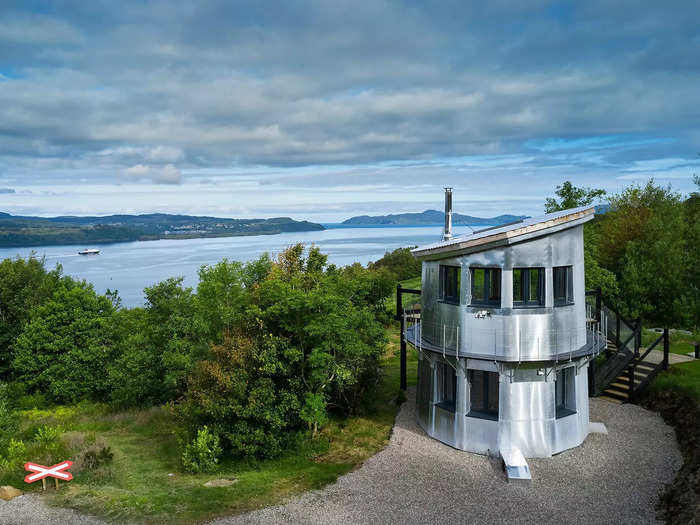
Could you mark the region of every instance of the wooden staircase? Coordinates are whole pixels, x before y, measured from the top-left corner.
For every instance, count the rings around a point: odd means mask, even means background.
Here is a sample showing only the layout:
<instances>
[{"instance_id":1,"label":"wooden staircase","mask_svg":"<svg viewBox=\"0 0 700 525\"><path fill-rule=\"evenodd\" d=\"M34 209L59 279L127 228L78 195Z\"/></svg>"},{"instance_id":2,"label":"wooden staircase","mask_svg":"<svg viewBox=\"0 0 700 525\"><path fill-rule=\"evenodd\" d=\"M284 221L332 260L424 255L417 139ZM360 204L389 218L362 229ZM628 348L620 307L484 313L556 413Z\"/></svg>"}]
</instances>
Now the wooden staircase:
<instances>
[{"instance_id":1,"label":"wooden staircase","mask_svg":"<svg viewBox=\"0 0 700 525\"><path fill-rule=\"evenodd\" d=\"M617 403L629 402L631 400L630 393L634 393L639 391L651 382L660 369L667 365L668 359L668 348L665 349L665 358L666 364L653 359L649 355L651 350L661 339L661 338L646 351L639 349L641 355L637 355L631 362L629 367L622 372L605 388L599 397ZM617 352L617 347L614 340L608 339L608 348L611 353Z\"/></svg>"}]
</instances>

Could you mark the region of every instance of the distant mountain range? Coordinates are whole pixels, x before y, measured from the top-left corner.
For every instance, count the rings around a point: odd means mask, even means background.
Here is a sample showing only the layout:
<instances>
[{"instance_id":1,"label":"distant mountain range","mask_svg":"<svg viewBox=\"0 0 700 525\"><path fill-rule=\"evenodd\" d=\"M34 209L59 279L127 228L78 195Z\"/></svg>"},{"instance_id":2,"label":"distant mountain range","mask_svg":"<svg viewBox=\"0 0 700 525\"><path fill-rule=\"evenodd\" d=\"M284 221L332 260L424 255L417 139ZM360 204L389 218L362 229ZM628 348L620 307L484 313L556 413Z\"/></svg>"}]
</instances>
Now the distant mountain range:
<instances>
[{"instance_id":1,"label":"distant mountain range","mask_svg":"<svg viewBox=\"0 0 700 525\"><path fill-rule=\"evenodd\" d=\"M238 236L269 234L288 232L324 230L322 225L306 221L297 221L287 217L264 219L237 219L161 214L133 215L114 215L102 217L87 217L65 216L50 218L23 216L15 216L0 212L0 247L12 247L73 244L95 244L143 240Z\"/></svg>"},{"instance_id":2,"label":"distant mountain range","mask_svg":"<svg viewBox=\"0 0 700 525\"><path fill-rule=\"evenodd\" d=\"M352 225L432 225L444 223L444 212L433 210L427 210L421 213L414 213L392 214L380 216L357 216L346 220L341 224ZM500 225L517 221L527 218L529 216L513 215L501 215L494 217L486 218L452 213L453 225L488 226Z\"/></svg>"}]
</instances>

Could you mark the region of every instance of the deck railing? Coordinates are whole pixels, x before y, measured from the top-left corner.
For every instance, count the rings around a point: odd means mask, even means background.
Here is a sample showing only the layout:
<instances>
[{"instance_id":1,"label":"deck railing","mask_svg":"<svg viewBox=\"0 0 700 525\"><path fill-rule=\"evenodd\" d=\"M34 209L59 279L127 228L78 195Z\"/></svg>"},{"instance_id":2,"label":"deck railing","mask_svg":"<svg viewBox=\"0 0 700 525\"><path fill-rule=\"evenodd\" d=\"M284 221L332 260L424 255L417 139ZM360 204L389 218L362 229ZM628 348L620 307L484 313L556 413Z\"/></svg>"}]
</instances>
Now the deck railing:
<instances>
[{"instance_id":1,"label":"deck railing","mask_svg":"<svg viewBox=\"0 0 700 525\"><path fill-rule=\"evenodd\" d=\"M587 320L585 332L579 329L560 330L552 329L517 328L512 330L500 328L467 328L453 324L428 322L406 312L403 322L406 340L417 348L423 348L453 356L478 357L498 360L517 361L556 360L569 359L585 354L596 354L606 347L606 339L598 321L591 319ZM585 333L585 340L581 339Z\"/></svg>"}]
</instances>

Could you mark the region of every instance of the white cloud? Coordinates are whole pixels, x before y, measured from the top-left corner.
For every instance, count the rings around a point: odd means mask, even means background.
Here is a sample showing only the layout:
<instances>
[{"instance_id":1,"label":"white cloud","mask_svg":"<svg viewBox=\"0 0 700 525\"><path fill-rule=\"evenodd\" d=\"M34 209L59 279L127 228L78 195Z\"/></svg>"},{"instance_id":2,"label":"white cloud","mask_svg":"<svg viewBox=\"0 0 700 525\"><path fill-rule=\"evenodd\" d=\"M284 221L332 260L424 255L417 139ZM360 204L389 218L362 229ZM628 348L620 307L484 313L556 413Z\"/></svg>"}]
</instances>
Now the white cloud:
<instances>
[{"instance_id":1,"label":"white cloud","mask_svg":"<svg viewBox=\"0 0 700 525\"><path fill-rule=\"evenodd\" d=\"M132 181L149 181L158 184L181 184L183 179L182 172L172 164L161 166L149 166L141 164L130 167L123 171L123 177Z\"/></svg>"}]
</instances>

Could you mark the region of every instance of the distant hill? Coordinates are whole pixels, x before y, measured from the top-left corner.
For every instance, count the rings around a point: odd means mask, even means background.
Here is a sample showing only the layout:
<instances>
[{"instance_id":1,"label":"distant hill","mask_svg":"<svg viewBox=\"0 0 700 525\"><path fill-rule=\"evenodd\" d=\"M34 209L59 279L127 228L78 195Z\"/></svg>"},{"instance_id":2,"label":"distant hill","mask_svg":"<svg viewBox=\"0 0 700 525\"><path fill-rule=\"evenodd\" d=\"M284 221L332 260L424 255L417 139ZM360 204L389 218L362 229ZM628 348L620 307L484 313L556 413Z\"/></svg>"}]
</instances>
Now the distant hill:
<instances>
[{"instance_id":1,"label":"distant hill","mask_svg":"<svg viewBox=\"0 0 700 525\"><path fill-rule=\"evenodd\" d=\"M66 216L47 218L24 216L15 216L0 212L0 247L12 247L73 244L95 244L144 240L257 235L287 232L324 230L322 225L305 221L296 221L287 217L282 217L267 219L237 219L161 214L133 215L116 215L101 217L84 217Z\"/></svg>"},{"instance_id":2,"label":"distant hill","mask_svg":"<svg viewBox=\"0 0 700 525\"><path fill-rule=\"evenodd\" d=\"M381 216L357 216L346 220L341 224L352 225L431 225L444 223L444 212L433 210L427 210L421 213L414 213L392 214ZM474 226L485 225L490 226L504 224L521 220L529 217L526 216L506 215L500 215L495 217L485 218L453 213L453 225L467 225Z\"/></svg>"}]
</instances>

